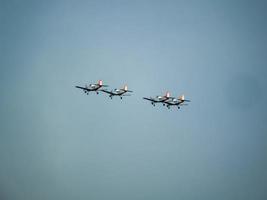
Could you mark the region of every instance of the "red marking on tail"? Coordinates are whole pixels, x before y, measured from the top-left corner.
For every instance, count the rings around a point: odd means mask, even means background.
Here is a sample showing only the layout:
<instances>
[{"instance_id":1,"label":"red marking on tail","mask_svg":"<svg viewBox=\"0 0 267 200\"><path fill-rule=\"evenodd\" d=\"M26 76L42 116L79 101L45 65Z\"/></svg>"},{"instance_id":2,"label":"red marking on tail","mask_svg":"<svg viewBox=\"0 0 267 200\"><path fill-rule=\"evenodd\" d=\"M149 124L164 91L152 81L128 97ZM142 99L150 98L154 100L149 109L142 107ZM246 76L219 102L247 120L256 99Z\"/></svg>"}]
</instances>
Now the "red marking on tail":
<instances>
[{"instance_id":1,"label":"red marking on tail","mask_svg":"<svg viewBox=\"0 0 267 200\"><path fill-rule=\"evenodd\" d=\"M98 83L101 87L103 85L103 81L101 80L99 80Z\"/></svg>"},{"instance_id":2,"label":"red marking on tail","mask_svg":"<svg viewBox=\"0 0 267 200\"><path fill-rule=\"evenodd\" d=\"M169 98L170 96L170 92L166 92L166 93L165 97Z\"/></svg>"}]
</instances>

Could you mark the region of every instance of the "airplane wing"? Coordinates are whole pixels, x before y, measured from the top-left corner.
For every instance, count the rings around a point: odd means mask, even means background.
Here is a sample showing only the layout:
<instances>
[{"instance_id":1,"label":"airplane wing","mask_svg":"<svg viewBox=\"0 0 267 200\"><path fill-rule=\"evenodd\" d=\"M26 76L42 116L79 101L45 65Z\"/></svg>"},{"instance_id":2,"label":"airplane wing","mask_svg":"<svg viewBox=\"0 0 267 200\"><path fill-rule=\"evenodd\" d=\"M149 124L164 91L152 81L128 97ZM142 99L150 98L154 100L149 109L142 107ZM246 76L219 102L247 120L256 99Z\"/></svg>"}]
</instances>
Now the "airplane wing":
<instances>
[{"instance_id":1,"label":"airplane wing","mask_svg":"<svg viewBox=\"0 0 267 200\"><path fill-rule=\"evenodd\" d=\"M100 90L108 94L115 95L115 93L111 92L113 91L104 90Z\"/></svg>"},{"instance_id":2,"label":"airplane wing","mask_svg":"<svg viewBox=\"0 0 267 200\"><path fill-rule=\"evenodd\" d=\"M143 99L150 101L155 102L155 100L151 98L149 98L143 97Z\"/></svg>"},{"instance_id":3,"label":"airplane wing","mask_svg":"<svg viewBox=\"0 0 267 200\"><path fill-rule=\"evenodd\" d=\"M74 87L88 91L90 91L88 88L77 86Z\"/></svg>"}]
</instances>

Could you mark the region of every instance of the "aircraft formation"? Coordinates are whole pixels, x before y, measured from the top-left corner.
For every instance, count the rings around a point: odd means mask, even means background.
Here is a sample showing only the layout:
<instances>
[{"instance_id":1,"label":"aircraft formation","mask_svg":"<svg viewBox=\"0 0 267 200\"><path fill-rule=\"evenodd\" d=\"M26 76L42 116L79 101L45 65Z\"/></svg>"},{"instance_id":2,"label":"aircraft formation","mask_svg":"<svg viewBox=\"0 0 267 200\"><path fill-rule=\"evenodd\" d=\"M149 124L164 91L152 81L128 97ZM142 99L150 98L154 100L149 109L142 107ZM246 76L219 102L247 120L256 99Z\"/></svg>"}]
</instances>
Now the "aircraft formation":
<instances>
[{"instance_id":1,"label":"aircraft formation","mask_svg":"<svg viewBox=\"0 0 267 200\"><path fill-rule=\"evenodd\" d=\"M131 93L134 91L128 90L128 86L126 84L123 88L111 90L102 89L102 88L109 87L108 85L103 85L103 81L101 80L99 80L98 83L93 84L85 85L85 87L78 86L74 86L77 87L75 88L82 89L88 96L89 92L96 92L94 93L99 94L99 92L103 92L108 94L111 99L112 99L113 96L118 96L122 99L123 96L129 96L131 95L127 93Z\"/></svg>"},{"instance_id":2,"label":"aircraft formation","mask_svg":"<svg viewBox=\"0 0 267 200\"><path fill-rule=\"evenodd\" d=\"M75 86L75 87L84 91L84 93L88 95L91 92L95 92L98 96L99 92L101 92L106 93L112 100L113 96L117 96L121 99L125 96L130 96L133 91L129 90L127 85L119 89L115 89L111 90L103 89L109 87L108 85L104 85L102 80L99 80L97 83L93 84L86 85L83 87L79 86ZM162 96L159 95L154 97L143 97L144 100L150 101L153 106L157 104L161 104L169 109L174 106L176 106L179 110L182 106L186 106L191 101L187 99L186 100L184 95L182 95L176 98L177 97L171 97L170 92L166 92L166 94Z\"/></svg>"}]
</instances>

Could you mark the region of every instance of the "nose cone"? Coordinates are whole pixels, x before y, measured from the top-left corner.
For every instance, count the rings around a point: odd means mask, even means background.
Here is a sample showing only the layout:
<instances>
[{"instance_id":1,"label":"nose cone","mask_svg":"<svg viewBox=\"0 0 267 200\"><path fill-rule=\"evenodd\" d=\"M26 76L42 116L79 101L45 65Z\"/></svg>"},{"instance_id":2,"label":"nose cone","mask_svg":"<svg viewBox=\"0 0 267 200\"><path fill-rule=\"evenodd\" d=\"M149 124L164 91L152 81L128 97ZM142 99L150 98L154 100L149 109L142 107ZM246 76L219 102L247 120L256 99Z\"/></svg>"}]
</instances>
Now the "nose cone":
<instances>
[{"instance_id":1,"label":"nose cone","mask_svg":"<svg viewBox=\"0 0 267 200\"><path fill-rule=\"evenodd\" d=\"M103 85L103 81L101 80L99 80L98 83L101 87Z\"/></svg>"}]
</instances>

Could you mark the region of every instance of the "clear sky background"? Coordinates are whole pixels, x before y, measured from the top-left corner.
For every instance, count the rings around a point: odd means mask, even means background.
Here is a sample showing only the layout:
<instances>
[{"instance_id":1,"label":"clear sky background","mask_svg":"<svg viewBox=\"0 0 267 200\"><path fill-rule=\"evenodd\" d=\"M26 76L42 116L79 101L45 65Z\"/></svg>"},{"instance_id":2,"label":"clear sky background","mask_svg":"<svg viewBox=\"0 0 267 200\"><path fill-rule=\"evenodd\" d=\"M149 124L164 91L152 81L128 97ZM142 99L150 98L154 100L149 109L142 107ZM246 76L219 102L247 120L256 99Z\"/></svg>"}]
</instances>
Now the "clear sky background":
<instances>
[{"instance_id":1,"label":"clear sky background","mask_svg":"<svg viewBox=\"0 0 267 200\"><path fill-rule=\"evenodd\" d=\"M262 200L267 199L267 96L266 92L267 80L267 37L266 12L267 4L263 1L78 1L1 1L0 6L0 147L0 200L70 200L74 199L87 200L160 200L164 199L203 200L211 199L222 200ZM100 79L113 88L120 87L127 83L130 90L134 91L133 96L121 100L117 98L110 100L107 95L84 94L73 86L93 83ZM190 105L179 110L175 108L169 110L160 105L153 107L141 97L163 94L168 90L174 97L183 94L192 101Z\"/></svg>"}]
</instances>

